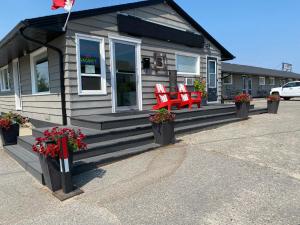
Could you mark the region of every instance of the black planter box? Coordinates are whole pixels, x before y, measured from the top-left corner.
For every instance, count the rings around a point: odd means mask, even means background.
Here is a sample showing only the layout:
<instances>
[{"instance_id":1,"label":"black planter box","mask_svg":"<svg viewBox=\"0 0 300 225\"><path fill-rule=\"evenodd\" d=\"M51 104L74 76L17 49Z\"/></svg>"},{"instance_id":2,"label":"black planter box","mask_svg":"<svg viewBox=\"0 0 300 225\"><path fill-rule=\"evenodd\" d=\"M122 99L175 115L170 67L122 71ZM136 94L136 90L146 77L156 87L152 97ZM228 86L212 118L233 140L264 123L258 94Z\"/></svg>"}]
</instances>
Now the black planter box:
<instances>
[{"instance_id":1,"label":"black planter box","mask_svg":"<svg viewBox=\"0 0 300 225\"><path fill-rule=\"evenodd\" d=\"M155 139L155 143L159 144L163 146L165 145L174 144L175 142L175 141L174 122L168 122L159 124L155 123L152 123L152 127Z\"/></svg>"},{"instance_id":2,"label":"black planter box","mask_svg":"<svg viewBox=\"0 0 300 225\"><path fill-rule=\"evenodd\" d=\"M58 159L54 159L50 157L45 157L45 156L40 154L39 157L40 162L44 178L46 186L53 192L60 190L62 188L61 181L61 175L59 163Z\"/></svg>"},{"instance_id":3,"label":"black planter box","mask_svg":"<svg viewBox=\"0 0 300 225\"><path fill-rule=\"evenodd\" d=\"M280 101L268 101L267 103L268 109L268 113L275 114L277 114L279 106Z\"/></svg>"},{"instance_id":4,"label":"black planter box","mask_svg":"<svg viewBox=\"0 0 300 225\"><path fill-rule=\"evenodd\" d=\"M3 146L10 145L15 145L17 144L17 140L19 135L19 124L15 123L17 124L12 124L8 130L7 130L3 128L0 129L1 138L3 145Z\"/></svg>"},{"instance_id":5,"label":"black planter box","mask_svg":"<svg viewBox=\"0 0 300 225\"><path fill-rule=\"evenodd\" d=\"M236 105L236 111L237 117L243 119L247 119L249 114L250 103L235 103Z\"/></svg>"}]
</instances>

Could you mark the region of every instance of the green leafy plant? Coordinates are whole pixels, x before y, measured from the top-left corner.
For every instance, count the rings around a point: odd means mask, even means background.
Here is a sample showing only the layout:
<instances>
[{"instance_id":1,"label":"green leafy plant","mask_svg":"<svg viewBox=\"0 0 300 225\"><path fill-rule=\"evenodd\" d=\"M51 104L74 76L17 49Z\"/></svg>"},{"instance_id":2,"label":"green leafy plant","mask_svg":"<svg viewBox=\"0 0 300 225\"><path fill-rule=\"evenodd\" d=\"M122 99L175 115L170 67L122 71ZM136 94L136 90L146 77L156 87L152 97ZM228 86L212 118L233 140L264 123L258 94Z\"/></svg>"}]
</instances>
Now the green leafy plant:
<instances>
[{"instance_id":1,"label":"green leafy plant","mask_svg":"<svg viewBox=\"0 0 300 225\"><path fill-rule=\"evenodd\" d=\"M18 124L24 127L29 121L30 120L26 117L24 117L21 115L17 113L9 112L4 114L3 114L0 119L1 119L2 123L4 123L6 124L5 128L8 129L10 128L10 125L14 124Z\"/></svg>"},{"instance_id":2,"label":"green leafy plant","mask_svg":"<svg viewBox=\"0 0 300 225\"><path fill-rule=\"evenodd\" d=\"M158 124L167 122L171 122L175 120L175 114L172 113L167 110L168 109L163 108L159 110L155 113L156 114L150 116L149 119L152 123L156 123Z\"/></svg>"},{"instance_id":3,"label":"green leafy plant","mask_svg":"<svg viewBox=\"0 0 300 225\"><path fill-rule=\"evenodd\" d=\"M203 98L207 98L206 84L205 80L199 81L201 80L196 80L194 81L194 85L195 91L197 91L202 92L202 96Z\"/></svg>"}]
</instances>

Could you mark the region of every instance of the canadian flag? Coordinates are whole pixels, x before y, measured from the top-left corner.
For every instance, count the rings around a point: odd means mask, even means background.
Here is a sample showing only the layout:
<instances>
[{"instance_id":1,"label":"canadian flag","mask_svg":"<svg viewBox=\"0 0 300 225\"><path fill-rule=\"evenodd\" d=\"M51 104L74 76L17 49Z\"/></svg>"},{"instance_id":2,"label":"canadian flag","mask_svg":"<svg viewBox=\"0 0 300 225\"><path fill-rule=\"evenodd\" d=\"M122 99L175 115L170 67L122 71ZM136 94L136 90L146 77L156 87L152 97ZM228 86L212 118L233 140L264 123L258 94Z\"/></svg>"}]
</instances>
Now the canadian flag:
<instances>
[{"instance_id":1,"label":"canadian flag","mask_svg":"<svg viewBox=\"0 0 300 225\"><path fill-rule=\"evenodd\" d=\"M67 11L70 12L75 2L75 0L53 0L52 10L55 10L59 8L63 8Z\"/></svg>"}]
</instances>

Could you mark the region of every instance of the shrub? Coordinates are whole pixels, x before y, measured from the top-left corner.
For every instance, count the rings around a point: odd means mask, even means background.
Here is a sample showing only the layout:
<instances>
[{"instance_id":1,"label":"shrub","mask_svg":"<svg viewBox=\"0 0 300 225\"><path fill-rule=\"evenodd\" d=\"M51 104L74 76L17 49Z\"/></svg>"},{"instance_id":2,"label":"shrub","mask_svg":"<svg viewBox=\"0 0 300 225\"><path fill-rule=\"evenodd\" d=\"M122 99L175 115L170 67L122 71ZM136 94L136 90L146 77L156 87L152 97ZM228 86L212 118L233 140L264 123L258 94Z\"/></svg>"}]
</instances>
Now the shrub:
<instances>
[{"instance_id":1,"label":"shrub","mask_svg":"<svg viewBox=\"0 0 300 225\"><path fill-rule=\"evenodd\" d=\"M194 84L195 91L200 91L202 93L202 97L206 98L207 96L206 88L206 84L205 80L202 80L200 83L200 80L196 80L195 79Z\"/></svg>"},{"instance_id":2,"label":"shrub","mask_svg":"<svg viewBox=\"0 0 300 225\"><path fill-rule=\"evenodd\" d=\"M158 124L168 122L174 121L175 119L175 114L172 113L167 110L168 109L163 108L159 110L155 113L156 114L150 116L149 119L152 123L156 123Z\"/></svg>"},{"instance_id":3,"label":"shrub","mask_svg":"<svg viewBox=\"0 0 300 225\"><path fill-rule=\"evenodd\" d=\"M248 94L247 94L242 93L234 97L235 104L236 103L248 103L252 100L250 95Z\"/></svg>"},{"instance_id":4,"label":"shrub","mask_svg":"<svg viewBox=\"0 0 300 225\"><path fill-rule=\"evenodd\" d=\"M0 119L0 127L5 129L8 130L12 124L18 124L22 126L23 126L30 121L29 120L27 117L24 117L17 113L10 112L2 115Z\"/></svg>"},{"instance_id":5,"label":"shrub","mask_svg":"<svg viewBox=\"0 0 300 225\"><path fill-rule=\"evenodd\" d=\"M267 101L276 102L280 101L280 96L278 95L271 95L267 97Z\"/></svg>"}]
</instances>

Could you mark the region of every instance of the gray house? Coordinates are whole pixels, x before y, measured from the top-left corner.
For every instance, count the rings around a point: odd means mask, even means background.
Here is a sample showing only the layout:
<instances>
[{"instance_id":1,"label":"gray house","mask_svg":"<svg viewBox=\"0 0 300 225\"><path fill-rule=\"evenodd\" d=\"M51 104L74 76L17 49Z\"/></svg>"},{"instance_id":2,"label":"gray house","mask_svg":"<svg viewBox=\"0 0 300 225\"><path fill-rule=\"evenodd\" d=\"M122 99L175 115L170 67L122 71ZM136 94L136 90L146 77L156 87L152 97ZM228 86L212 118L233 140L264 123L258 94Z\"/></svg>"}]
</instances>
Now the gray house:
<instances>
[{"instance_id":1,"label":"gray house","mask_svg":"<svg viewBox=\"0 0 300 225\"><path fill-rule=\"evenodd\" d=\"M66 31L61 31L67 15L63 14L23 20L10 31L0 43L0 112L17 111L35 121L47 123L62 124L70 124L70 117L96 115L134 110L144 110L151 109L156 102L154 95L154 87L156 83L161 83L168 87L170 82L169 74L176 74L177 82L192 83L194 79L206 79L208 84L208 99L210 103L221 102L221 61L234 59L233 55L228 51L172 0L151 0L83 11L73 12Z\"/></svg>"},{"instance_id":2,"label":"gray house","mask_svg":"<svg viewBox=\"0 0 300 225\"><path fill-rule=\"evenodd\" d=\"M300 80L300 74L279 70L269 69L257 67L242 65L227 63L222 63L222 95L224 99L232 99L236 94L241 93L247 93L255 97L264 97L269 95L271 88L278 87L290 81L296 80Z\"/></svg>"}]
</instances>

